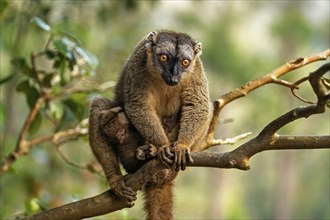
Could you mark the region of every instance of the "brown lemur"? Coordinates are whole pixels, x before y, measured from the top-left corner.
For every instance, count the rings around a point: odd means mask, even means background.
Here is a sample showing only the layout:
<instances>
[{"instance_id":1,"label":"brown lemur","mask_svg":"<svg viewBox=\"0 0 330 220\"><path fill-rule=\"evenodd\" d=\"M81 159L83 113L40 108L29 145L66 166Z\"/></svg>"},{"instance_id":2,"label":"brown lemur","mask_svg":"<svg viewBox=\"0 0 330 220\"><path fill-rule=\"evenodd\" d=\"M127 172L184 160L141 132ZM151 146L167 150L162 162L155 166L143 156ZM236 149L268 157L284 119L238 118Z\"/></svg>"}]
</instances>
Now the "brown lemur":
<instances>
[{"instance_id":1,"label":"brown lemur","mask_svg":"<svg viewBox=\"0 0 330 220\"><path fill-rule=\"evenodd\" d=\"M125 185L125 178L120 171L119 160L128 173L133 173L146 162L145 158L149 158L155 156L168 168L167 172L160 172L144 186L145 200L145 208L147 212L147 219L173 219L172 182L179 170L185 170L187 161L192 162L190 152L199 151L204 143L211 116L211 108L207 80L200 56L202 51L201 44L186 34L169 31L152 32L140 41L123 68L118 82L116 86L114 102L104 97L95 98L92 102L90 114L90 125L89 130L90 144L96 157L103 169L110 186L116 194L132 204L136 198L136 193L129 187Z\"/></svg>"}]
</instances>

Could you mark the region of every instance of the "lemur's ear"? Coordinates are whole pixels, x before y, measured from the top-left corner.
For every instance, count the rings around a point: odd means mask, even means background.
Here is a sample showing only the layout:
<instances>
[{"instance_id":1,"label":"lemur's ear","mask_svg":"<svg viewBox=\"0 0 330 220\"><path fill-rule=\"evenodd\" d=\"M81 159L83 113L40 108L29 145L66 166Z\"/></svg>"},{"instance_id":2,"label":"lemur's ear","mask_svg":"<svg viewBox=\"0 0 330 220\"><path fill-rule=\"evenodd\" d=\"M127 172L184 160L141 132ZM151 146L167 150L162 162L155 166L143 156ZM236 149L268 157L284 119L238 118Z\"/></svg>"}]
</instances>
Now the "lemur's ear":
<instances>
[{"instance_id":1,"label":"lemur's ear","mask_svg":"<svg viewBox=\"0 0 330 220\"><path fill-rule=\"evenodd\" d=\"M151 32L147 35L146 40L146 44L148 49L149 48L154 45L155 45L156 39L156 37L158 33L156 32Z\"/></svg>"},{"instance_id":2,"label":"lemur's ear","mask_svg":"<svg viewBox=\"0 0 330 220\"><path fill-rule=\"evenodd\" d=\"M194 50L195 56L200 56L202 53L202 43L197 41L195 41Z\"/></svg>"}]
</instances>

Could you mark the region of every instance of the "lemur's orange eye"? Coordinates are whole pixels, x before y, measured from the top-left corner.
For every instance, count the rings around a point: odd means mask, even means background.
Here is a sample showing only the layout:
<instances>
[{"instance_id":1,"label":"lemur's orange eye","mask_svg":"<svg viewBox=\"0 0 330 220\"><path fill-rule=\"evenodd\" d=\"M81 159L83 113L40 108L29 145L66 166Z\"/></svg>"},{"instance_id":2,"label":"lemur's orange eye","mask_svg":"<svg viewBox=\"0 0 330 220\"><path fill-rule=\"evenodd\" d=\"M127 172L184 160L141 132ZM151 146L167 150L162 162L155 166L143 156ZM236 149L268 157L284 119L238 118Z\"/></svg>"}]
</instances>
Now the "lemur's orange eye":
<instances>
[{"instance_id":1,"label":"lemur's orange eye","mask_svg":"<svg viewBox=\"0 0 330 220\"><path fill-rule=\"evenodd\" d=\"M181 61L181 64L186 67L189 66L190 62L188 59L185 59Z\"/></svg>"},{"instance_id":2,"label":"lemur's orange eye","mask_svg":"<svg viewBox=\"0 0 330 220\"><path fill-rule=\"evenodd\" d=\"M160 54L160 61L164 62L167 61L168 58L167 55L162 54L161 56Z\"/></svg>"}]
</instances>

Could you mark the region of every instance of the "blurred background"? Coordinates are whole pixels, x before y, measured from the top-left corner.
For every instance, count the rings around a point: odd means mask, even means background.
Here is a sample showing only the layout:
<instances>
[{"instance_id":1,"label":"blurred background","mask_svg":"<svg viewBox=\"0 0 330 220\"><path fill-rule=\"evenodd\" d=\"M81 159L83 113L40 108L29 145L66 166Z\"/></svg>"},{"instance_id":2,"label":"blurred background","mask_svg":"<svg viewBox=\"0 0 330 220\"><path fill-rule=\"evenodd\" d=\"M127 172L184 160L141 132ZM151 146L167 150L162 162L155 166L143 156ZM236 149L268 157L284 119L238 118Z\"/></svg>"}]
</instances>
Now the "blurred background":
<instances>
[{"instance_id":1,"label":"blurred background","mask_svg":"<svg viewBox=\"0 0 330 220\"><path fill-rule=\"evenodd\" d=\"M0 5L1 30L0 49L1 80L14 71L10 61L15 56L26 56L43 48L49 36L31 24L30 19L34 16L38 16L57 29L72 33L81 41L83 46L98 58L99 63L92 77L99 82L112 80L116 81L119 72L137 42L145 35L151 31L162 29L169 29L187 33L203 43L202 59L208 76L212 101L247 82L265 74L289 60L301 56L311 56L330 47L330 1L136 1L132 0L110 1L72 1L68 0L54 1L19 1L1 0ZM180 174L176 180L175 197L175 211L177 219L330 219L330 150L292 151L270 151L259 154L251 158L251 171L225 170L206 168L191 168ZM51 144L35 146L28 156L22 157L13 165L14 172L9 172L1 177L0 219L7 219L11 216L29 211L35 202L38 208L48 208L96 195L107 189L107 183L100 177L86 170L78 169L64 162ZM292 96L288 89L277 85L268 85L255 91L247 96L228 105L221 114L221 119L231 123L220 123L216 136L220 138L232 137L245 132L253 132L251 139L270 121L293 108L305 104ZM18 93L15 88L21 78L17 76L0 86L0 117L1 141L0 146L1 160L13 150L21 127L28 113L28 106L22 93ZM330 135L330 115L328 110L327 113L296 121L280 130L279 134L300 135ZM65 153L71 160L79 164L85 164L94 159L86 138L61 146ZM123 210L93 219L143 219L142 200L140 196L134 208ZM289 73L284 79L294 81L306 75L320 66L322 61ZM299 91L300 95L308 99L314 100L312 90L307 86L302 86ZM90 98L97 94L90 94L81 101L84 107L82 113L84 118L88 117L88 109ZM225 146L213 147L212 151L228 151L249 140L245 139L233 146ZM43 132L48 131L50 124L46 121L41 124ZM112 88L101 94L112 98ZM77 121L68 121L68 126L73 126Z\"/></svg>"}]
</instances>

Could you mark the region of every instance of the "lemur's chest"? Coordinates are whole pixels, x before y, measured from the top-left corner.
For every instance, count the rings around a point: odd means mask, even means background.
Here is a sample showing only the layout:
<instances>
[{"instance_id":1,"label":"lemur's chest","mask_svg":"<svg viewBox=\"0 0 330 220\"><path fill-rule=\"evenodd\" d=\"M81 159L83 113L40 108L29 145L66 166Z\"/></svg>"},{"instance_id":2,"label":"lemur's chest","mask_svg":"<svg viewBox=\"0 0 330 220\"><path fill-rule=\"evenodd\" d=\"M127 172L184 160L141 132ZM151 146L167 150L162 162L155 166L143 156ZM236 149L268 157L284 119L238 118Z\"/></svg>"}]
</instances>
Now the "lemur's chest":
<instances>
[{"instance_id":1,"label":"lemur's chest","mask_svg":"<svg viewBox=\"0 0 330 220\"><path fill-rule=\"evenodd\" d=\"M155 108L157 115L161 118L171 116L178 113L181 107L181 90L179 86L175 86L171 87L169 86L165 86L167 87L159 88L154 88L159 91L154 91L152 92L153 96L153 100Z\"/></svg>"}]
</instances>

